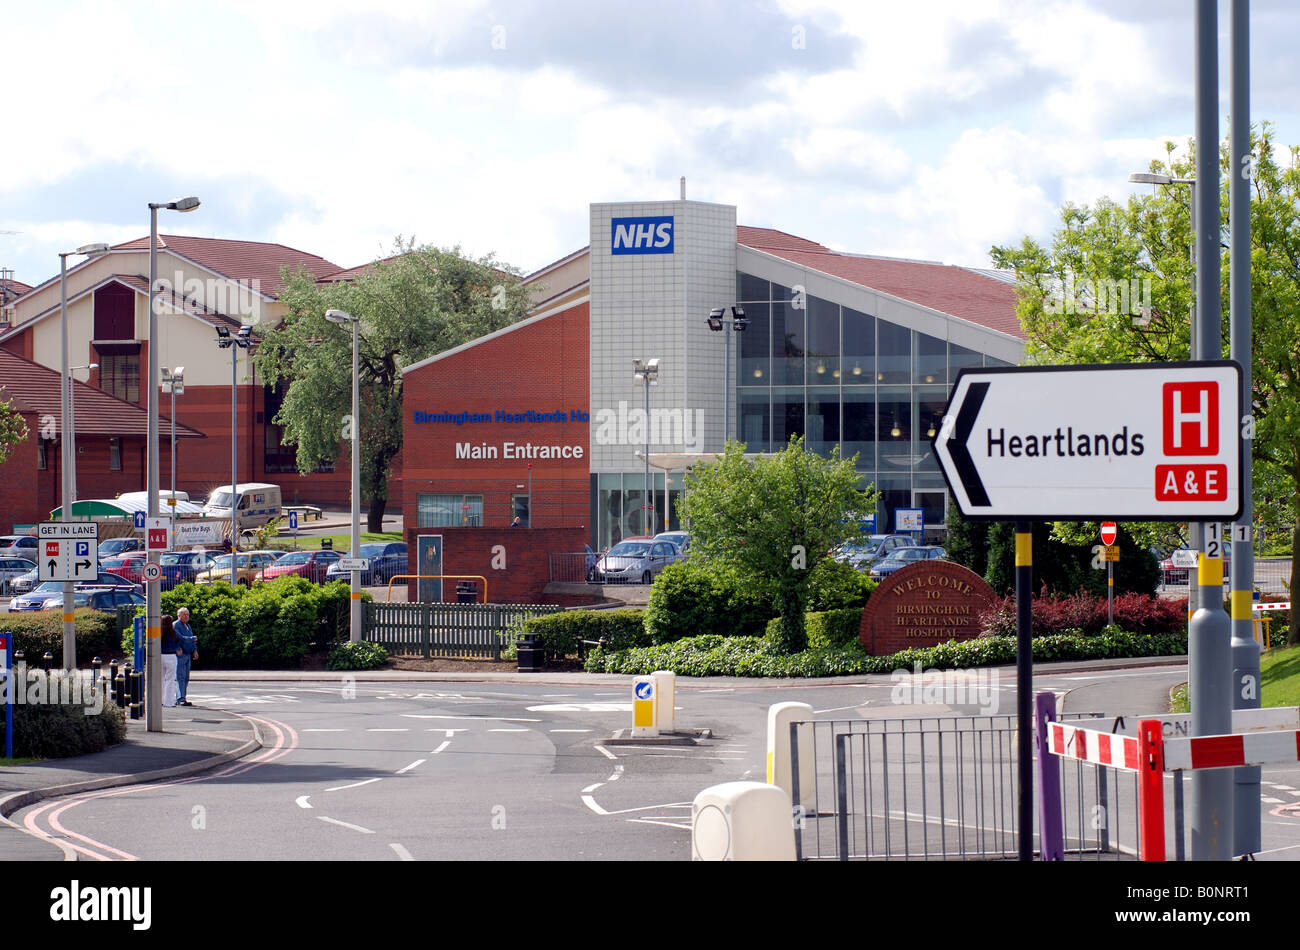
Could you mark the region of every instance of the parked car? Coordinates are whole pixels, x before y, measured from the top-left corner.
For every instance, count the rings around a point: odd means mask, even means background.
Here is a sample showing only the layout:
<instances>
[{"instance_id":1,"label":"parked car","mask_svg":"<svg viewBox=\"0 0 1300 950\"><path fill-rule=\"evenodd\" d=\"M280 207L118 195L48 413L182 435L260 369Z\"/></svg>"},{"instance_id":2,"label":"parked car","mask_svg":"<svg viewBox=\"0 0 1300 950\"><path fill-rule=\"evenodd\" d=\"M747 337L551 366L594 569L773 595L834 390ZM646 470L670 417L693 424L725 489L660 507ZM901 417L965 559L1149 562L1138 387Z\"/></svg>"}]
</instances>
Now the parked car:
<instances>
[{"instance_id":1,"label":"parked car","mask_svg":"<svg viewBox=\"0 0 1300 950\"><path fill-rule=\"evenodd\" d=\"M44 581L26 593L15 597L9 603L9 612L29 612L42 610L45 602L51 598L57 598L62 601L63 581ZM112 574L101 571L94 582L77 584L73 591L93 588L124 591L130 593L142 594L143 592L138 586Z\"/></svg>"},{"instance_id":2,"label":"parked car","mask_svg":"<svg viewBox=\"0 0 1300 950\"><path fill-rule=\"evenodd\" d=\"M1188 584L1190 569L1186 567L1181 567L1174 564L1174 555L1171 551L1169 556L1160 562L1160 567L1162 572L1163 584L1170 586L1183 586ZM1230 582L1231 554L1231 544L1225 543L1221 545L1222 549L1223 571L1225 583ZM1188 550L1186 547L1178 550Z\"/></svg>"},{"instance_id":3,"label":"parked car","mask_svg":"<svg viewBox=\"0 0 1300 950\"><path fill-rule=\"evenodd\" d=\"M281 557L285 552L266 550L262 551L241 552L237 555L226 554L216 557L210 568L197 574L194 580L195 584L229 583L231 557L237 557L235 578L237 583L248 586Z\"/></svg>"},{"instance_id":4,"label":"parked car","mask_svg":"<svg viewBox=\"0 0 1300 950\"><path fill-rule=\"evenodd\" d=\"M36 570L36 564L31 560L21 557L0 556L0 587L7 587L15 578Z\"/></svg>"},{"instance_id":5,"label":"parked car","mask_svg":"<svg viewBox=\"0 0 1300 950\"><path fill-rule=\"evenodd\" d=\"M163 552L160 556L159 563L162 574L160 584L162 590L166 591L181 583L193 582L198 574L209 569L216 558L224 552L202 549L190 551L175 551Z\"/></svg>"},{"instance_id":6,"label":"parked car","mask_svg":"<svg viewBox=\"0 0 1300 950\"><path fill-rule=\"evenodd\" d=\"M241 532L245 529L260 526L282 516L281 486L268 483L240 483L235 486ZM229 484L213 489L203 511L206 517L230 519L231 515L231 490Z\"/></svg>"},{"instance_id":7,"label":"parked car","mask_svg":"<svg viewBox=\"0 0 1300 950\"><path fill-rule=\"evenodd\" d=\"M103 571L116 575L136 584L143 584L143 568L147 560L147 553L143 551L130 551L126 553L111 557L101 557L100 566Z\"/></svg>"},{"instance_id":8,"label":"parked car","mask_svg":"<svg viewBox=\"0 0 1300 950\"><path fill-rule=\"evenodd\" d=\"M639 541L625 540L610 548L594 565L591 580L595 583L633 583L648 584L669 564L684 559L677 546L667 541L639 540Z\"/></svg>"},{"instance_id":9,"label":"parked car","mask_svg":"<svg viewBox=\"0 0 1300 950\"><path fill-rule=\"evenodd\" d=\"M9 588L11 594L22 594L27 593L34 589L39 582L38 578L39 574L39 568L35 566L27 572L16 577L10 581Z\"/></svg>"},{"instance_id":10,"label":"parked car","mask_svg":"<svg viewBox=\"0 0 1300 950\"><path fill-rule=\"evenodd\" d=\"M665 540L675 545L679 550L683 556L689 554L690 537L688 532L684 531L670 531L668 532L662 532L653 538L654 541L658 541Z\"/></svg>"},{"instance_id":11,"label":"parked car","mask_svg":"<svg viewBox=\"0 0 1300 950\"><path fill-rule=\"evenodd\" d=\"M138 593L124 589L96 588L83 589L79 588L74 590L74 609L87 608L111 613L122 607L137 607L146 605L146 599ZM63 609L63 595L60 591L53 596L45 599L40 609L46 611Z\"/></svg>"},{"instance_id":12,"label":"parked car","mask_svg":"<svg viewBox=\"0 0 1300 950\"><path fill-rule=\"evenodd\" d=\"M331 550L314 551L301 550L287 553L258 575L255 581L270 581L283 576L301 576L317 583L324 582L329 568L342 556L339 552Z\"/></svg>"},{"instance_id":13,"label":"parked car","mask_svg":"<svg viewBox=\"0 0 1300 950\"><path fill-rule=\"evenodd\" d=\"M361 584L367 586L386 583L395 575L406 573L408 565L407 543L403 542L374 542L361 545L359 557L369 559L370 569L361 573ZM350 581L350 572L341 570L336 562L328 568L326 576L327 581L340 580ZM343 557L352 557L350 553Z\"/></svg>"},{"instance_id":14,"label":"parked car","mask_svg":"<svg viewBox=\"0 0 1300 950\"><path fill-rule=\"evenodd\" d=\"M98 546L98 555L101 560L131 552L145 550L142 539L135 537L127 537L123 538L111 538L100 542Z\"/></svg>"},{"instance_id":15,"label":"parked car","mask_svg":"<svg viewBox=\"0 0 1300 950\"><path fill-rule=\"evenodd\" d=\"M24 557L36 563L38 547L38 540L35 536L15 535L0 536L0 557Z\"/></svg>"},{"instance_id":16,"label":"parked car","mask_svg":"<svg viewBox=\"0 0 1300 950\"><path fill-rule=\"evenodd\" d=\"M849 564L859 570L867 570L877 561L882 559L892 551L904 547L915 546L913 539L908 535L900 534L875 534L844 542L830 553L836 560Z\"/></svg>"},{"instance_id":17,"label":"parked car","mask_svg":"<svg viewBox=\"0 0 1300 950\"><path fill-rule=\"evenodd\" d=\"M911 546L898 548L891 552L872 566L869 573L871 578L879 581L906 565L919 561L946 558L946 551L941 546Z\"/></svg>"}]
</instances>

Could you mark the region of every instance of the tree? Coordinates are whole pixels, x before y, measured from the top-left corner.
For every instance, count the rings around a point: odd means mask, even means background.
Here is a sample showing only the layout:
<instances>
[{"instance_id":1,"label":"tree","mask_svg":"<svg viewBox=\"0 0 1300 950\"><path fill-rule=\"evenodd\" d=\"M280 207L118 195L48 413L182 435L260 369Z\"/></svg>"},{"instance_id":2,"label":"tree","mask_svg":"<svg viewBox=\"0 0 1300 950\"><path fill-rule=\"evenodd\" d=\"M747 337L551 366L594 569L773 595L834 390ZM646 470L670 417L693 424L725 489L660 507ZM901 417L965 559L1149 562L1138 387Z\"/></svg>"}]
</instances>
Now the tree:
<instances>
[{"instance_id":1,"label":"tree","mask_svg":"<svg viewBox=\"0 0 1300 950\"><path fill-rule=\"evenodd\" d=\"M1063 225L1047 248L1026 237L1019 246L994 247L990 253L996 266L1015 270L1018 287L1018 315L1027 334L1026 362L1063 363L1181 360L1189 357L1189 310L1193 298L1188 188L1168 185L1153 195L1132 196L1124 206L1102 197L1093 207L1068 204L1060 211ZM1294 342L1300 337L1300 149L1290 147L1285 163L1279 164L1269 124L1252 132L1252 372L1255 436L1251 443L1256 505L1266 512L1285 497L1292 534L1292 577L1300 565L1300 362ZM1222 290L1223 351L1205 358L1225 358L1228 354L1227 177L1222 178L1219 230L1225 237ZM1170 547L1179 540L1179 526L1127 524L1140 544ZM1152 161L1151 171L1187 178L1194 174L1194 153L1176 160L1174 143L1167 143L1165 160ZM1292 606L1291 643L1300 641L1296 606ZM1226 144L1221 148L1220 165L1226 174L1232 174ZM1057 525L1057 534L1083 531Z\"/></svg>"},{"instance_id":2,"label":"tree","mask_svg":"<svg viewBox=\"0 0 1300 950\"><path fill-rule=\"evenodd\" d=\"M691 527L693 557L701 557L735 569L748 584L772 600L780 618L781 650L792 654L807 648L803 614L809 597L810 572L837 545L860 534L857 513L873 510L876 493L860 490L854 459L841 459L836 449L828 459L806 450L801 437L794 436L783 451L771 457L746 457L742 443L730 442L717 462L696 467L688 476L682 510Z\"/></svg>"},{"instance_id":3,"label":"tree","mask_svg":"<svg viewBox=\"0 0 1300 950\"><path fill-rule=\"evenodd\" d=\"M319 284L309 272L285 273L280 299L289 309L283 324L264 335L254 357L258 369L272 386L284 379L289 385L275 422L285 427L284 441L297 444L297 468L305 474L339 458L341 444L350 447L352 424L360 424L360 471L363 502L367 504L367 531L381 531L391 462L402 446L402 367L519 321L529 311L528 297L516 271L505 269L491 256L475 260L464 257L458 249L419 247L398 237L395 256L374 263L353 280ZM359 319L360 423L351 421L351 328L329 324L324 315L328 309L340 309Z\"/></svg>"},{"instance_id":4,"label":"tree","mask_svg":"<svg viewBox=\"0 0 1300 950\"><path fill-rule=\"evenodd\" d=\"M29 435L29 430L21 415L13 406L11 399L0 403L0 465L5 462L13 448L25 441Z\"/></svg>"}]
</instances>

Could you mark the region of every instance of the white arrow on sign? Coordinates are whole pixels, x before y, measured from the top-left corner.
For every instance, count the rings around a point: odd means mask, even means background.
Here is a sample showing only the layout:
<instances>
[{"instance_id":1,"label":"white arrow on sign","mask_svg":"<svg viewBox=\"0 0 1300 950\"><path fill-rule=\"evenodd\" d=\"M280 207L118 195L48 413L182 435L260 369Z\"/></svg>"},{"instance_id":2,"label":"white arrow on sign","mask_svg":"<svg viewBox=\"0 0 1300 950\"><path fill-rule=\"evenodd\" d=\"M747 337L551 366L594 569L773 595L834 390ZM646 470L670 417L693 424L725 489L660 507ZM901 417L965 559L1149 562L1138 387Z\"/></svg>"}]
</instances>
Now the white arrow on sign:
<instances>
[{"instance_id":1,"label":"white arrow on sign","mask_svg":"<svg viewBox=\"0 0 1300 950\"><path fill-rule=\"evenodd\" d=\"M1234 520L1241 509L1240 372L1235 362L1118 364L961 370L933 448L955 500L964 516L995 519L1080 520L1109 516L1127 520Z\"/></svg>"}]
</instances>

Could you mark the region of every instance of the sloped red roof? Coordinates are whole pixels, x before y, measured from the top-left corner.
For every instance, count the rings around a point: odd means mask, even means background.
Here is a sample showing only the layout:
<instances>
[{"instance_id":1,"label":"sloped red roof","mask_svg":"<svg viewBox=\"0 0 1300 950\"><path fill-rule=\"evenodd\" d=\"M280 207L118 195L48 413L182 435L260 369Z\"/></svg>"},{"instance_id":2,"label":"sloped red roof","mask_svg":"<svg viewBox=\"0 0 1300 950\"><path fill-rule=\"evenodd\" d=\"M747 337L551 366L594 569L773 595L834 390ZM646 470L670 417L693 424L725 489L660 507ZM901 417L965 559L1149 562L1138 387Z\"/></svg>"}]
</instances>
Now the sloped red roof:
<instances>
[{"instance_id":1,"label":"sloped red roof","mask_svg":"<svg viewBox=\"0 0 1300 950\"><path fill-rule=\"evenodd\" d=\"M771 229L737 226L737 243L827 274L1023 339L1025 335L1016 314L1016 290L1014 285L965 268L945 264L840 253L806 239Z\"/></svg>"},{"instance_id":2,"label":"sloped red roof","mask_svg":"<svg viewBox=\"0 0 1300 950\"><path fill-rule=\"evenodd\" d=\"M60 373L0 348L0 399L12 399L18 408L52 418L55 433L60 433L61 425ZM117 398L87 384L74 380L75 431L77 435L147 437L147 412L137 405ZM204 434L178 422L176 428L177 438L202 438ZM159 424L160 439L166 440L170 436L171 420L160 415Z\"/></svg>"},{"instance_id":3,"label":"sloped red roof","mask_svg":"<svg viewBox=\"0 0 1300 950\"><path fill-rule=\"evenodd\" d=\"M32 288L31 286L19 281L12 279L4 279L0 281L0 296L18 296L29 292Z\"/></svg>"},{"instance_id":4,"label":"sloped red roof","mask_svg":"<svg viewBox=\"0 0 1300 950\"><path fill-rule=\"evenodd\" d=\"M256 285L264 294L277 295L283 287L280 275L281 266L287 266L291 272L303 267L318 279L342 270L338 265L316 255L282 245L260 242L172 235L159 235L159 245L226 277L246 283L256 281ZM149 236L114 246L113 250L149 250Z\"/></svg>"}]
</instances>

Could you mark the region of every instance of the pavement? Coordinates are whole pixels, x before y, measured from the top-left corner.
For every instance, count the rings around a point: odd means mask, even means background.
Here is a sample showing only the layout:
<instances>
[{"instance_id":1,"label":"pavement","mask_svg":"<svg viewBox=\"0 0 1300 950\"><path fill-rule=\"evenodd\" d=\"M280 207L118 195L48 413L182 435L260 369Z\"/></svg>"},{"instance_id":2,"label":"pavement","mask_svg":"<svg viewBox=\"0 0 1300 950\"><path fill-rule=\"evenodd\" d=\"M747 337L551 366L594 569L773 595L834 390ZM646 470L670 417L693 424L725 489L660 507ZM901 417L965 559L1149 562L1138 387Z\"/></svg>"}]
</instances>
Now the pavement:
<instances>
[{"instance_id":1,"label":"pavement","mask_svg":"<svg viewBox=\"0 0 1300 950\"><path fill-rule=\"evenodd\" d=\"M128 720L128 738L124 743L99 753L0 769L0 860L75 860L74 852L56 839L36 837L9 819L10 814L47 798L193 775L250 754L263 746L261 734L249 719L233 713L196 706L165 710L163 732L147 732L143 720ZM433 682L464 681L567 685L630 684L631 677L617 674L485 672L435 673L408 671L323 672L230 670L196 672L191 678L191 688L219 682L337 682L349 675L356 682ZM677 689L756 688L766 689L890 682L889 675L874 675L780 680L731 677L683 678ZM1186 656L1035 664L1035 675L1186 665ZM1014 680L1015 666L999 668L1008 681ZM1159 706L1160 696L1143 697L1144 705Z\"/></svg>"}]
</instances>

